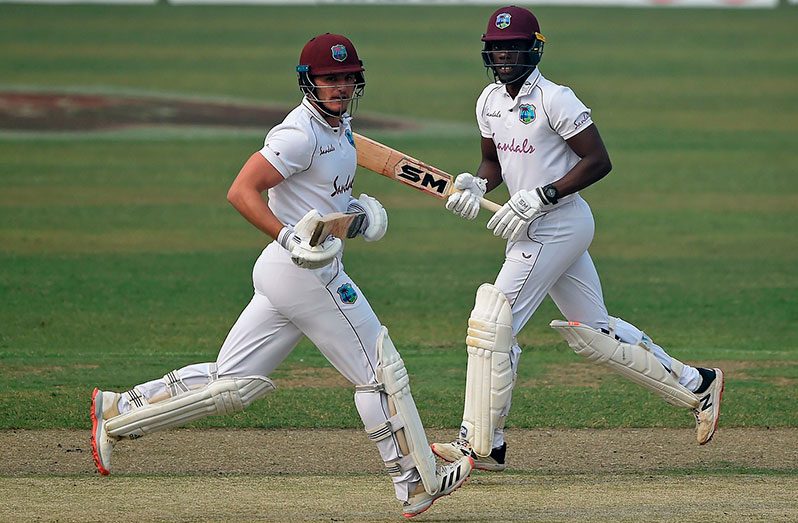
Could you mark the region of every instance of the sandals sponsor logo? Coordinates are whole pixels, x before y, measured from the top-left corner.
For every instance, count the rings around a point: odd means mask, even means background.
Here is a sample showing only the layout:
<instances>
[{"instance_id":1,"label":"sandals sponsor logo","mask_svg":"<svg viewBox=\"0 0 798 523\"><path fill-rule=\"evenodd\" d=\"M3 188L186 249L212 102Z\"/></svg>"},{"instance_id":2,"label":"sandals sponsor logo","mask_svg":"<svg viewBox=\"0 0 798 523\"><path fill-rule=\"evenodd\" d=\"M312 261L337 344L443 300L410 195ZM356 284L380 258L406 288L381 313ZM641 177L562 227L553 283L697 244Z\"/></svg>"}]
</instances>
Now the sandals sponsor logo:
<instances>
[{"instance_id":1,"label":"sandals sponsor logo","mask_svg":"<svg viewBox=\"0 0 798 523\"><path fill-rule=\"evenodd\" d=\"M535 152L535 147L529 143L529 140L525 138L520 144L516 142L514 137L510 143L502 142L497 142L496 147L497 151L509 152L513 153L522 154L531 154Z\"/></svg>"},{"instance_id":2,"label":"sandals sponsor logo","mask_svg":"<svg viewBox=\"0 0 798 523\"><path fill-rule=\"evenodd\" d=\"M590 118L590 114L587 112L582 112L576 119L574 123L574 128L578 128L587 122Z\"/></svg>"},{"instance_id":3,"label":"sandals sponsor logo","mask_svg":"<svg viewBox=\"0 0 798 523\"><path fill-rule=\"evenodd\" d=\"M331 197L351 191L355 179L347 177L346 182L342 185L338 185L338 176L333 181L334 191L330 195Z\"/></svg>"}]
</instances>

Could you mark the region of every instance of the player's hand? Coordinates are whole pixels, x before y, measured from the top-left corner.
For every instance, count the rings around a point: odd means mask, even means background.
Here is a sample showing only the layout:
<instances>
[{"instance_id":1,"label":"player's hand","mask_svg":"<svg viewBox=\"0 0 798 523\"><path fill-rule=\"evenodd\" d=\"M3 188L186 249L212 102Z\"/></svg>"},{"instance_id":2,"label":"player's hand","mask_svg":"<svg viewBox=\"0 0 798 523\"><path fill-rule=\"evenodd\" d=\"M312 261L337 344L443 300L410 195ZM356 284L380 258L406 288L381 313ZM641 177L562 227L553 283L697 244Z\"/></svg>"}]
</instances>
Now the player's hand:
<instances>
[{"instance_id":1,"label":"player's hand","mask_svg":"<svg viewBox=\"0 0 798 523\"><path fill-rule=\"evenodd\" d=\"M301 268L315 269L329 265L342 249L342 243L340 239L330 236L317 246L311 247L309 241L314 231L316 222L321 216L316 209L311 209L293 228L286 225L280 233L277 240L284 248L290 252L292 261Z\"/></svg>"},{"instance_id":2,"label":"player's hand","mask_svg":"<svg viewBox=\"0 0 798 523\"><path fill-rule=\"evenodd\" d=\"M378 200L365 194L361 194L359 198L351 201L346 212L363 212L365 215L365 219L359 229L355 231L351 231L346 235L351 238L361 234L367 242L379 241L386 234L388 223L387 213Z\"/></svg>"},{"instance_id":3,"label":"player's hand","mask_svg":"<svg viewBox=\"0 0 798 523\"><path fill-rule=\"evenodd\" d=\"M468 220L473 220L478 214L480 207L480 201L484 196L487 189L487 182L484 178L476 177L468 173L461 173L455 178L454 187L459 191L452 194L448 197L445 207L457 215Z\"/></svg>"},{"instance_id":4,"label":"player's hand","mask_svg":"<svg viewBox=\"0 0 798 523\"><path fill-rule=\"evenodd\" d=\"M487 223L487 228L493 231L493 234L512 241L516 240L538 214L544 204L535 193L524 190L520 190L511 197L509 201L499 209Z\"/></svg>"}]
</instances>

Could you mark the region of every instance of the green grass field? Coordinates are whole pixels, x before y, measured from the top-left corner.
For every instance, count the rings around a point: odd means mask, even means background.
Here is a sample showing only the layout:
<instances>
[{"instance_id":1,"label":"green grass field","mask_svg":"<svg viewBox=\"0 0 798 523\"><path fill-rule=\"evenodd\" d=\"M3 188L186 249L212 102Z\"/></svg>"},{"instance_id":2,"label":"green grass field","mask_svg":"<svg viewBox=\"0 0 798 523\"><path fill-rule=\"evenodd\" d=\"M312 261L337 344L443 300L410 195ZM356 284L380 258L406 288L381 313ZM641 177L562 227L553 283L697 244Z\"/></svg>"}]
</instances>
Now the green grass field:
<instances>
[{"instance_id":1,"label":"green grass field","mask_svg":"<svg viewBox=\"0 0 798 523\"><path fill-rule=\"evenodd\" d=\"M597 232L592 248L610 312L636 323L678 358L690 363L722 365L728 372L723 427L798 426L798 239L798 48L795 43L798 7L770 10L648 10L536 8L548 43L541 69L549 79L570 85L590 107L614 161L614 173L584 193L596 216ZM251 296L251 267L265 241L225 200L226 190L244 160L261 145L264 132L140 129L135 131L61 135L1 131L0 145L0 428L85 428L91 388L125 389L189 363L213 360L228 329ZM455 173L476 168L479 152L472 104L488 79L481 65L479 39L491 7L61 7L0 4L0 90L22 89L177 95L293 105L299 100L293 70L300 48L311 35L326 31L348 33L366 64L368 84L361 113L408 118L425 126L418 132L377 133L373 136ZM405 358L423 419L432 427L456 427L460 421L465 364L464 329L478 284L494 280L504 247L485 230L486 214L469 224L447 213L439 202L362 171L354 190L376 195L388 209L391 226L385 240L374 245L352 240L347 249L347 271L358 281ZM524 349L509 427L690 427L689 416L575 355L546 325L560 313L547 301L519 338ZM313 387L286 386L240 415L200 422L199 426L262 427L360 427L350 388L330 378ZM275 381L301 382L301 376L333 376L325 359L304 341L274 375Z\"/></svg>"}]
</instances>

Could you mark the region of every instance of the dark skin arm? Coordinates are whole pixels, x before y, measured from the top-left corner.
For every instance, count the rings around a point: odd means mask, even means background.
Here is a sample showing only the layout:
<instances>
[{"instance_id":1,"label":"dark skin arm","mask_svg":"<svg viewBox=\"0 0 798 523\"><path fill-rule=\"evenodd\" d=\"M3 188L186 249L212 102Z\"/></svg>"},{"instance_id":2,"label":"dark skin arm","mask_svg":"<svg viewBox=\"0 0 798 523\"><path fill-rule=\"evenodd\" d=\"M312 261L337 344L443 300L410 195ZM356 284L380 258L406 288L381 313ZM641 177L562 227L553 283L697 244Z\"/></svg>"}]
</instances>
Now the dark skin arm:
<instances>
[{"instance_id":1,"label":"dark skin arm","mask_svg":"<svg viewBox=\"0 0 798 523\"><path fill-rule=\"evenodd\" d=\"M554 183L561 197L574 193L587 187L598 181L609 173L612 167L608 153L595 124L593 124L565 142L581 159L566 175Z\"/></svg>"},{"instance_id":2,"label":"dark skin arm","mask_svg":"<svg viewBox=\"0 0 798 523\"><path fill-rule=\"evenodd\" d=\"M581 159L571 170L553 184L558 190L560 197L566 196L588 187L608 174L612 167L607 150L603 143L597 127L593 124L575 136L567 140L567 144ZM502 183L501 169L496 151L495 144L492 139L483 137L481 141L482 159L475 175L487 179L487 190L491 191Z\"/></svg>"},{"instance_id":3,"label":"dark skin arm","mask_svg":"<svg viewBox=\"0 0 798 523\"><path fill-rule=\"evenodd\" d=\"M501 173L501 168L493 139L482 137L481 142L482 159L476 173L476 176L486 179L487 183L487 193L500 185L503 181Z\"/></svg>"}]
</instances>

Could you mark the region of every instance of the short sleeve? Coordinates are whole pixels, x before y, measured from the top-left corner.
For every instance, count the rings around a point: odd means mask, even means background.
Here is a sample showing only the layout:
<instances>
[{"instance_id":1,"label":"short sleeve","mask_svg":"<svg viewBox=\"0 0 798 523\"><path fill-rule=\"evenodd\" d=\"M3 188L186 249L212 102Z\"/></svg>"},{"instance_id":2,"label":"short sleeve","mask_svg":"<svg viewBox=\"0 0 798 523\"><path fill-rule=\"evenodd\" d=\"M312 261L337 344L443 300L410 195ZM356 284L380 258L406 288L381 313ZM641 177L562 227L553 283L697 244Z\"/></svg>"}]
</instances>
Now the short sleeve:
<instances>
[{"instance_id":1,"label":"short sleeve","mask_svg":"<svg viewBox=\"0 0 798 523\"><path fill-rule=\"evenodd\" d=\"M265 138L263 148L259 151L269 163L273 165L284 178L288 178L294 174L307 170L310 166L315 149L315 137L310 133L296 126L290 125L279 125L271 130Z\"/></svg>"},{"instance_id":2,"label":"short sleeve","mask_svg":"<svg viewBox=\"0 0 798 523\"><path fill-rule=\"evenodd\" d=\"M566 140L574 136L592 124L591 110L582 103L571 89L566 87L560 87L551 98L550 107L547 107L547 111L551 124L554 129L562 138Z\"/></svg>"},{"instance_id":3,"label":"short sleeve","mask_svg":"<svg viewBox=\"0 0 798 523\"><path fill-rule=\"evenodd\" d=\"M492 89L485 89L477 99L476 108L476 116L477 122L481 136L487 138L492 138L493 134L490 128L486 114L485 116L487 99Z\"/></svg>"}]
</instances>

